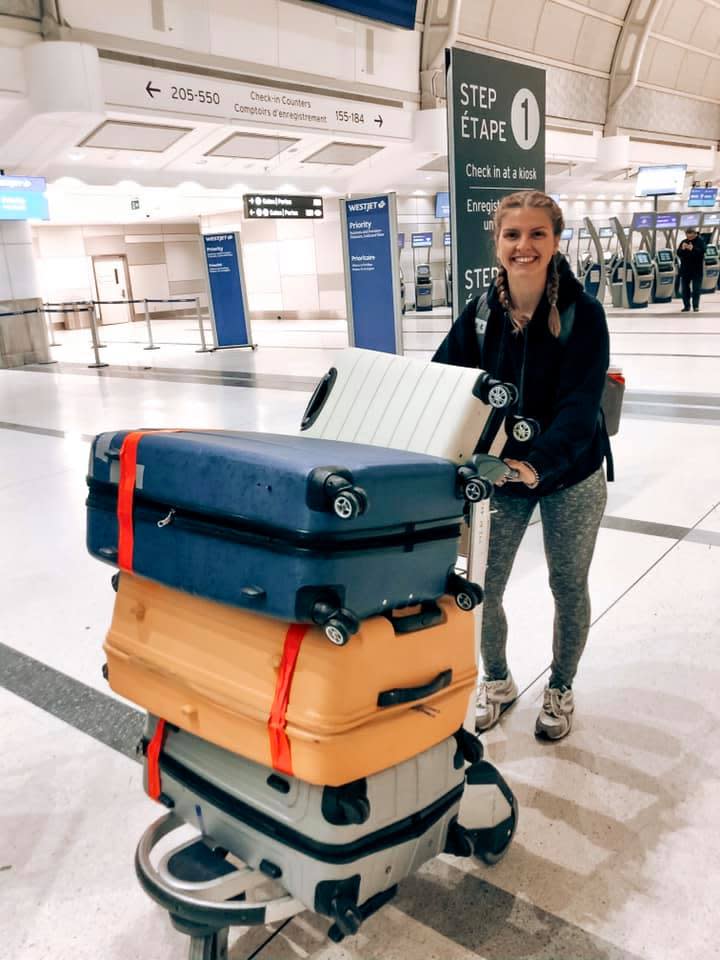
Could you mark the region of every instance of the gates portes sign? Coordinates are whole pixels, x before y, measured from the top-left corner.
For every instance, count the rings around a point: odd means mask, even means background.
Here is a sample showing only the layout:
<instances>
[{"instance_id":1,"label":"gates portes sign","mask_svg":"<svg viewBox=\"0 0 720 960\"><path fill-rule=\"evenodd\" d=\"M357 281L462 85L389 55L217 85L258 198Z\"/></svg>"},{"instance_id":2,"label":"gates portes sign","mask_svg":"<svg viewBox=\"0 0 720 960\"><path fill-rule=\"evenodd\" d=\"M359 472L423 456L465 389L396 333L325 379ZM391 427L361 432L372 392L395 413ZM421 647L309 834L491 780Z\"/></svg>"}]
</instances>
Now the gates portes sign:
<instances>
[{"instance_id":1,"label":"gates portes sign","mask_svg":"<svg viewBox=\"0 0 720 960\"><path fill-rule=\"evenodd\" d=\"M250 194L243 197L245 218L298 219L309 219L323 218L324 212L322 196L262 194Z\"/></svg>"},{"instance_id":2,"label":"gates portes sign","mask_svg":"<svg viewBox=\"0 0 720 960\"><path fill-rule=\"evenodd\" d=\"M497 271L494 244L494 213L502 197L518 190L545 190L545 72L539 69L456 48L446 50L449 161L453 282L453 302L461 306L487 289Z\"/></svg>"},{"instance_id":3,"label":"gates portes sign","mask_svg":"<svg viewBox=\"0 0 720 960\"><path fill-rule=\"evenodd\" d=\"M241 262L235 233L223 233L203 236L211 302L211 311L215 343L218 348L245 346L251 346L250 332Z\"/></svg>"},{"instance_id":4,"label":"gates portes sign","mask_svg":"<svg viewBox=\"0 0 720 960\"><path fill-rule=\"evenodd\" d=\"M402 334L400 320L398 261L399 252L396 225L395 195L356 198L340 201L350 344L356 347L391 353L402 353Z\"/></svg>"}]
</instances>

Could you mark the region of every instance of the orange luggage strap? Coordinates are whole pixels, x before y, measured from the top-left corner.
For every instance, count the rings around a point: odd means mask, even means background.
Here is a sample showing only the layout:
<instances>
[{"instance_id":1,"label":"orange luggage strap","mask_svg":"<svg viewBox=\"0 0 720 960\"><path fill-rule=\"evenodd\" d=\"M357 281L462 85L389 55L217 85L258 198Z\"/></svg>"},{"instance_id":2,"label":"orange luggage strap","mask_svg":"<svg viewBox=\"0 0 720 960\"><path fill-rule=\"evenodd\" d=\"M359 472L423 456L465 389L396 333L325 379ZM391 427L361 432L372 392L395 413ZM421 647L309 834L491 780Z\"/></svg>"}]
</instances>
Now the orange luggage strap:
<instances>
[{"instance_id":1,"label":"orange luggage strap","mask_svg":"<svg viewBox=\"0 0 720 960\"><path fill-rule=\"evenodd\" d=\"M147 748L146 761L147 759L147 791L149 796L154 800L159 800L161 793L161 785L159 761L163 746L166 732L166 721L159 718L155 732Z\"/></svg>"},{"instance_id":2,"label":"orange luggage strap","mask_svg":"<svg viewBox=\"0 0 720 960\"><path fill-rule=\"evenodd\" d=\"M118 487L117 512L118 528L118 567L128 572L133 572L134 537L133 516L133 508L137 466L137 452L139 443L143 436L152 433L163 433L178 432L178 429L161 429L157 430L143 430L130 432L124 438L120 452L120 475Z\"/></svg>"},{"instance_id":3,"label":"orange luggage strap","mask_svg":"<svg viewBox=\"0 0 720 960\"><path fill-rule=\"evenodd\" d=\"M268 727L271 755L271 765L275 770L293 776L290 740L286 733L287 713L293 678L302 642L309 628L308 624L291 624L286 632L281 662L279 667L274 698L268 722Z\"/></svg>"}]
</instances>

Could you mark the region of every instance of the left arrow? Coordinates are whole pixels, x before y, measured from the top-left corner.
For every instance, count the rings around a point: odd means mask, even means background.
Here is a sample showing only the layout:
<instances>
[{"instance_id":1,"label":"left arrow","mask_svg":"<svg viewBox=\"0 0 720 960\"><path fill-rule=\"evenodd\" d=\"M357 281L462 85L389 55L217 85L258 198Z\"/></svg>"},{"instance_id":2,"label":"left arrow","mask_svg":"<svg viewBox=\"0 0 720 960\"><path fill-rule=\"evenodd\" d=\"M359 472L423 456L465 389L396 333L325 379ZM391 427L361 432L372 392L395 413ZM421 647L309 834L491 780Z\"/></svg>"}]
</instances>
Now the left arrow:
<instances>
[{"instance_id":1,"label":"left arrow","mask_svg":"<svg viewBox=\"0 0 720 960\"><path fill-rule=\"evenodd\" d=\"M152 86L152 81L148 81L148 83L146 86L146 91L151 98L153 98L154 93L158 93L161 92L161 88L157 88Z\"/></svg>"}]
</instances>

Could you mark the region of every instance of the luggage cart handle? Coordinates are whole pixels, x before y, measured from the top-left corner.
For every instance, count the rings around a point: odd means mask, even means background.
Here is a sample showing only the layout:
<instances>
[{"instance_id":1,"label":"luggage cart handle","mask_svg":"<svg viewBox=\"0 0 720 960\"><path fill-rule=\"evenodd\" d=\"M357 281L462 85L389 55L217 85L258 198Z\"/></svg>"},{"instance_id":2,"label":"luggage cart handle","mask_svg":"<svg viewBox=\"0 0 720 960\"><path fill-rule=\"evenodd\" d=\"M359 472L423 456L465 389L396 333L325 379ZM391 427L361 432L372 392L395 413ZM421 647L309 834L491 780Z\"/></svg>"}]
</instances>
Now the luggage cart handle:
<instances>
[{"instance_id":1,"label":"luggage cart handle","mask_svg":"<svg viewBox=\"0 0 720 960\"><path fill-rule=\"evenodd\" d=\"M398 688L381 692L378 696L377 707L389 707L413 702L426 698L450 685L452 681L452 668L442 672L426 685L414 687Z\"/></svg>"}]
</instances>

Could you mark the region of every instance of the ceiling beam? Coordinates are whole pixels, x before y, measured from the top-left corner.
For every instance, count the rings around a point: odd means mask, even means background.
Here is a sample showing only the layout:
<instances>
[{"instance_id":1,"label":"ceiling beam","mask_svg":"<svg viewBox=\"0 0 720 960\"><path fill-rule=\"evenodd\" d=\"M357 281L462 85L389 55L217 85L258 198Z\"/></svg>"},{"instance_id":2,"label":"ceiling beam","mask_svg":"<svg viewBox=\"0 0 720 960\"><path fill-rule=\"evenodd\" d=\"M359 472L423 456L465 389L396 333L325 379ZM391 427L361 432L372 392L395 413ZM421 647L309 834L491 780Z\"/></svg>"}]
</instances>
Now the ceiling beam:
<instances>
[{"instance_id":1,"label":"ceiling beam","mask_svg":"<svg viewBox=\"0 0 720 960\"><path fill-rule=\"evenodd\" d=\"M646 49L649 36L662 4L662 0L631 0L622 29L617 40L611 69L605 129L605 136L616 136L618 131L618 118L620 109L637 84L642 58Z\"/></svg>"}]
</instances>

